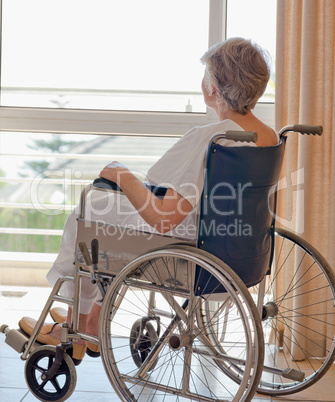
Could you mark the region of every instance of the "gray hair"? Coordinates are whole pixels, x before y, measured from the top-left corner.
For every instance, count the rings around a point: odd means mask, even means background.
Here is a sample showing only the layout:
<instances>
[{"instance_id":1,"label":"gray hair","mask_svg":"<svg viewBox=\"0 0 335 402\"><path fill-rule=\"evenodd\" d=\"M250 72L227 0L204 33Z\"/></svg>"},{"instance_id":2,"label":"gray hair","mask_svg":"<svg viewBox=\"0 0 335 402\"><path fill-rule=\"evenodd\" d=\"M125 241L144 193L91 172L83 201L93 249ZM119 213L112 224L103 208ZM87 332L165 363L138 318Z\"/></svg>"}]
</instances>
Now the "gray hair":
<instances>
[{"instance_id":1,"label":"gray hair","mask_svg":"<svg viewBox=\"0 0 335 402\"><path fill-rule=\"evenodd\" d=\"M259 98L263 95L270 77L270 70L267 62L268 58L267 53L256 44L248 40L241 38L231 38L213 46L202 56L201 61L206 66L205 81L207 89L211 94L213 86L218 96L218 104L225 104L231 109L237 111L241 114L246 114L247 111L254 108Z\"/></svg>"}]
</instances>

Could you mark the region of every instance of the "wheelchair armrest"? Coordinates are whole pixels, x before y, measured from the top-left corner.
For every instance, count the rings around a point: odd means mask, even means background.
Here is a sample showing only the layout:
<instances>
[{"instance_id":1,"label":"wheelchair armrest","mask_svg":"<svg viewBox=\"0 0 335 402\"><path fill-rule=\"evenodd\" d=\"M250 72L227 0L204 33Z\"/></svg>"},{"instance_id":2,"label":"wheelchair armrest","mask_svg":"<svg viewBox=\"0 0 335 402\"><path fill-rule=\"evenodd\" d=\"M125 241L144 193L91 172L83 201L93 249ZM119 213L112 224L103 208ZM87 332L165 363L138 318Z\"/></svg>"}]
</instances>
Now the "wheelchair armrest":
<instances>
[{"instance_id":1,"label":"wheelchair armrest","mask_svg":"<svg viewBox=\"0 0 335 402\"><path fill-rule=\"evenodd\" d=\"M122 192L121 188L114 182L113 182L101 177L98 178L93 181L93 186L98 188L116 191ZM147 188L157 197L160 198L164 198L165 194L166 194L167 188L165 187L155 186L144 183Z\"/></svg>"},{"instance_id":2,"label":"wheelchair armrest","mask_svg":"<svg viewBox=\"0 0 335 402\"><path fill-rule=\"evenodd\" d=\"M94 187L104 189L117 191L122 192L121 188L114 182L101 177L98 177L100 178L96 178L93 182L93 185Z\"/></svg>"}]
</instances>

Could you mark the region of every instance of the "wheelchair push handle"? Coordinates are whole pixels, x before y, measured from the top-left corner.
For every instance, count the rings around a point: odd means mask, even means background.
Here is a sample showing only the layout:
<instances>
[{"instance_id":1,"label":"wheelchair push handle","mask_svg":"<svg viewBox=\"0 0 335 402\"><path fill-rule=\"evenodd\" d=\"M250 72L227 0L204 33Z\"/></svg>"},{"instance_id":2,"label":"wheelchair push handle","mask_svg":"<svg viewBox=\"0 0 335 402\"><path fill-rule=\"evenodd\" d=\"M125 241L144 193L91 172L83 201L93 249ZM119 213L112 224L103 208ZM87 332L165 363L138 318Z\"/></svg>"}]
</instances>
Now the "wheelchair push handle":
<instances>
[{"instance_id":1,"label":"wheelchair push handle","mask_svg":"<svg viewBox=\"0 0 335 402\"><path fill-rule=\"evenodd\" d=\"M323 127L320 125L310 125L300 124L296 124L294 125L289 125L282 128L279 133L280 138L282 138L286 133L290 131L299 133L305 135L303 134L312 135L317 135L321 136L323 131Z\"/></svg>"},{"instance_id":2,"label":"wheelchair push handle","mask_svg":"<svg viewBox=\"0 0 335 402\"><path fill-rule=\"evenodd\" d=\"M258 136L256 132L250 131L239 131L227 130L225 134L225 138L229 140L239 141L246 142L252 142L256 143Z\"/></svg>"},{"instance_id":3,"label":"wheelchair push handle","mask_svg":"<svg viewBox=\"0 0 335 402\"><path fill-rule=\"evenodd\" d=\"M317 135L321 136L323 131L323 127L319 125L311 125L297 124L293 126L293 130L294 132L298 132L302 134L307 134L307 135L311 134L313 135Z\"/></svg>"}]
</instances>

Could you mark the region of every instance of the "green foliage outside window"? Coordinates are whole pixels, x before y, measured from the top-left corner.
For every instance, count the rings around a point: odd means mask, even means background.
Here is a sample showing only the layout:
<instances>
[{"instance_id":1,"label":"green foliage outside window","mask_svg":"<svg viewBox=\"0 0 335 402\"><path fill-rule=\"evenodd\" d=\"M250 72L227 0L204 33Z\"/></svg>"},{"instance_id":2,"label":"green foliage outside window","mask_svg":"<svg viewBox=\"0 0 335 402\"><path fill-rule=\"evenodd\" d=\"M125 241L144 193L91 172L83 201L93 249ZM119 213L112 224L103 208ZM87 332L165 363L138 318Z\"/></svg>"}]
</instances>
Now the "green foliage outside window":
<instances>
[{"instance_id":1,"label":"green foliage outside window","mask_svg":"<svg viewBox=\"0 0 335 402\"><path fill-rule=\"evenodd\" d=\"M70 212L68 211L57 214L45 214L35 209L15 208L0 208L0 227L6 228L37 229L42 229L63 230L64 225ZM0 233L0 251L23 252L50 253L58 253L61 237L58 235L40 235L11 233L13 234ZM35 139L29 148L50 153L63 153L68 151L75 142L71 141L67 141L59 135L53 135L46 140ZM24 173L28 169L36 173L42 173L48 169L49 162L44 160L40 161L35 160L31 161L25 161L23 164L23 172L19 172L19 176L24 177L28 175ZM0 183L1 188L4 189L8 186L13 186L13 184L5 183ZM0 176L4 176L3 172L0 172Z\"/></svg>"},{"instance_id":2,"label":"green foliage outside window","mask_svg":"<svg viewBox=\"0 0 335 402\"><path fill-rule=\"evenodd\" d=\"M40 211L28 209L16 209L4 208L0 210L0 223L1 227L20 228L32 228L55 229L62 230L69 213L63 213L59 215L46 215L41 213ZM0 250L5 251L10 251L46 253L58 253L60 241L60 236L50 235L36 235L18 234L15 233L11 234L0 234Z\"/></svg>"}]
</instances>

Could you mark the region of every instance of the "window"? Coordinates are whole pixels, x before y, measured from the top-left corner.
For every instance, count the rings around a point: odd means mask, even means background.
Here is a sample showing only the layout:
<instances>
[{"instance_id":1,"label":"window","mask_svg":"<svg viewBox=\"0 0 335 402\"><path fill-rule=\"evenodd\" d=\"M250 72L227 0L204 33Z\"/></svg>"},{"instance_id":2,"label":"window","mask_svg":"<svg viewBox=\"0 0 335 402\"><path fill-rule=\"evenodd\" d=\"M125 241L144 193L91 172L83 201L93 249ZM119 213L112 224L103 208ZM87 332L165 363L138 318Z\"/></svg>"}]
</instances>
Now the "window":
<instances>
[{"instance_id":1,"label":"window","mask_svg":"<svg viewBox=\"0 0 335 402\"><path fill-rule=\"evenodd\" d=\"M177 141L177 137L110 136L33 133L0 132L0 142L1 146L0 161L0 251L12 252L57 253L61 234L68 214L78 202L80 193L84 186L92 182L99 174L101 169L112 160L118 160L128 166L139 178L144 179L147 171L154 162L161 156Z\"/></svg>"},{"instance_id":2,"label":"window","mask_svg":"<svg viewBox=\"0 0 335 402\"><path fill-rule=\"evenodd\" d=\"M227 37L233 37L238 36L251 39L268 52L269 56L269 63L271 67L271 77L265 93L260 101L263 102L274 102L275 78L275 52L276 0L228 0L227 5Z\"/></svg>"},{"instance_id":3,"label":"window","mask_svg":"<svg viewBox=\"0 0 335 402\"><path fill-rule=\"evenodd\" d=\"M276 0L123 0L1 0L0 151L0 216L0 263L5 253L15 252L14 258L20 260L20 253L56 253L61 232L67 215L77 200L81 188L93 178L77 165L88 159L93 163L99 158L99 167L110 160L112 150L97 153L92 146L95 142L104 141L117 144L115 156L143 174L149 166L143 164L144 156L150 164L190 128L216 121L214 113L205 109L200 88L203 70L199 59L209 46L228 36L242 36L253 39L274 55ZM273 98L275 87L270 83L266 97L256 106L255 113L270 125L274 124ZM60 141L58 150L46 149L45 144ZM150 142L150 146L144 148L144 142ZM36 220L37 212L42 218Z\"/></svg>"},{"instance_id":4,"label":"window","mask_svg":"<svg viewBox=\"0 0 335 402\"><path fill-rule=\"evenodd\" d=\"M181 135L194 126L213 122L217 118L211 111L205 109L200 88L203 69L199 59L208 46L221 40L226 36L244 36L254 39L274 54L276 0L170 0L119 1L113 0L27 0L2 0L1 53L1 91L0 106L1 129L18 131L102 133L111 134L125 133ZM268 123L273 125L273 109L260 104L255 112ZM270 84L266 101L273 101L273 84Z\"/></svg>"},{"instance_id":5,"label":"window","mask_svg":"<svg viewBox=\"0 0 335 402\"><path fill-rule=\"evenodd\" d=\"M79 109L134 110L182 112L205 112L200 85L203 69L199 59L208 46L209 0L171 0L167 1L147 0L111 0L25 0L3 0L2 72L1 77L2 94L1 106L52 107Z\"/></svg>"}]
</instances>

